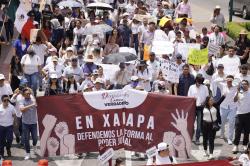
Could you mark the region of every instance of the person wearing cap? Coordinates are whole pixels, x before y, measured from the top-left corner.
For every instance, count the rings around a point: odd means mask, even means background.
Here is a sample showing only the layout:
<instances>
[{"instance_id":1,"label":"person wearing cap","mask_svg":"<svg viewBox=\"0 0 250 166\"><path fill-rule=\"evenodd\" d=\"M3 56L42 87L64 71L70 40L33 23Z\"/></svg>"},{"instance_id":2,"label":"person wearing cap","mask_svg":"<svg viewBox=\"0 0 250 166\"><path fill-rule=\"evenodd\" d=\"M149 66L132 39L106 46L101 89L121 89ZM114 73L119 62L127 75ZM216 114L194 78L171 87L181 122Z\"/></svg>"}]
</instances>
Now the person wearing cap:
<instances>
[{"instance_id":1,"label":"person wearing cap","mask_svg":"<svg viewBox=\"0 0 250 166\"><path fill-rule=\"evenodd\" d=\"M176 61L175 62L178 67L179 73L180 75L182 73L183 67L185 63L183 63L182 59L182 55L179 53L177 53L176 56Z\"/></svg>"},{"instance_id":2,"label":"person wearing cap","mask_svg":"<svg viewBox=\"0 0 250 166\"><path fill-rule=\"evenodd\" d=\"M10 96L14 93L13 92L9 83L7 82L5 82L5 76L4 75L0 73L0 99L3 95L7 95ZM1 105L1 100L0 103Z\"/></svg>"},{"instance_id":3,"label":"person wearing cap","mask_svg":"<svg viewBox=\"0 0 250 166\"><path fill-rule=\"evenodd\" d=\"M81 83L84 77L84 74L82 73L85 73L82 69L78 64L78 58L76 56L72 56L71 58L71 62L70 65L65 68L63 73L62 75L64 79L64 81L67 81L67 75L72 74L73 74L76 81L76 82Z\"/></svg>"},{"instance_id":4,"label":"person wearing cap","mask_svg":"<svg viewBox=\"0 0 250 166\"><path fill-rule=\"evenodd\" d=\"M203 109L205 104L206 98L207 97L209 96L209 92L207 86L203 84L204 80L204 76L203 78L202 74L197 74L196 78L195 79L195 84L190 86L188 92L188 97L195 97L196 99L196 109L195 111L197 123L196 129L195 142L197 145L200 144L200 141L199 141L201 133L202 114Z\"/></svg>"},{"instance_id":5,"label":"person wearing cap","mask_svg":"<svg viewBox=\"0 0 250 166\"><path fill-rule=\"evenodd\" d=\"M74 94L79 92L80 88L80 86L78 82L76 81L73 73L70 73L66 75L64 80L63 83L63 93L68 94Z\"/></svg>"},{"instance_id":6,"label":"person wearing cap","mask_svg":"<svg viewBox=\"0 0 250 166\"><path fill-rule=\"evenodd\" d=\"M241 62L241 64L246 64L249 58L250 48L250 41L247 37L248 33L247 31L242 29L239 34L239 38L237 39L235 43L236 49L236 56L237 54L240 58Z\"/></svg>"},{"instance_id":7,"label":"person wearing cap","mask_svg":"<svg viewBox=\"0 0 250 166\"><path fill-rule=\"evenodd\" d=\"M234 131L235 125L235 119L237 108L237 102L233 100L237 93L237 85L233 84L234 78L234 76L232 75L227 75L226 78L226 84L223 84L223 86L222 95L226 97L220 105L221 126L221 139L225 139L225 125L228 120L228 126L227 141L229 145L232 145Z\"/></svg>"},{"instance_id":8,"label":"person wearing cap","mask_svg":"<svg viewBox=\"0 0 250 166\"><path fill-rule=\"evenodd\" d=\"M167 143L163 142L162 142L157 145L157 151L158 151L156 155L156 156L153 157L148 159L146 166L147 165L158 165L173 164L177 164L177 162L175 158L175 157L170 155L169 145Z\"/></svg>"},{"instance_id":9,"label":"person wearing cap","mask_svg":"<svg viewBox=\"0 0 250 166\"><path fill-rule=\"evenodd\" d=\"M234 143L234 147L232 151L236 154L239 150L238 146L240 141L242 131L244 133L243 142L243 151L246 151L247 149L247 145L249 141L249 137L250 129L249 130L250 122L249 123L250 116L250 112L249 105L250 97L249 82L246 80L242 80L238 88L238 90L236 95L234 98L234 102L235 100L238 104L235 122L235 135L233 143Z\"/></svg>"},{"instance_id":10,"label":"person wearing cap","mask_svg":"<svg viewBox=\"0 0 250 166\"><path fill-rule=\"evenodd\" d=\"M48 85L45 90L45 96L58 95L62 93L61 83L59 79L58 78L57 74L52 74L49 76Z\"/></svg>"},{"instance_id":11,"label":"person wearing cap","mask_svg":"<svg viewBox=\"0 0 250 166\"><path fill-rule=\"evenodd\" d=\"M166 88L166 84L165 81L158 81L157 88L158 89L154 91L155 93L164 94L169 94L169 92Z\"/></svg>"},{"instance_id":12,"label":"person wearing cap","mask_svg":"<svg viewBox=\"0 0 250 166\"><path fill-rule=\"evenodd\" d=\"M70 64L71 59L74 55L74 51L73 47L70 46L66 48L66 54L63 55L62 60L63 61L65 66L69 66Z\"/></svg>"},{"instance_id":13,"label":"person wearing cap","mask_svg":"<svg viewBox=\"0 0 250 166\"><path fill-rule=\"evenodd\" d=\"M151 90L151 86L150 81L152 81L152 71L148 69L146 61L142 60L137 64L137 69L134 74L135 75L139 77L139 85L143 87L147 92L150 92Z\"/></svg>"},{"instance_id":14,"label":"person wearing cap","mask_svg":"<svg viewBox=\"0 0 250 166\"><path fill-rule=\"evenodd\" d=\"M229 46L228 49L228 55L222 57L218 63L223 64L224 66L224 71L226 75L232 75L234 76L238 74L239 72L239 68L241 64L240 62L240 58L235 54L235 47Z\"/></svg>"},{"instance_id":15,"label":"person wearing cap","mask_svg":"<svg viewBox=\"0 0 250 166\"><path fill-rule=\"evenodd\" d=\"M45 65L47 65L51 63L52 63L52 58L53 56L57 56L57 49L54 47L50 47L52 48L48 49L48 57L47 55Z\"/></svg>"},{"instance_id":16,"label":"person wearing cap","mask_svg":"<svg viewBox=\"0 0 250 166\"><path fill-rule=\"evenodd\" d=\"M103 79L98 77L94 82L94 86L93 91L101 91L105 90L104 87L104 83Z\"/></svg>"},{"instance_id":17,"label":"person wearing cap","mask_svg":"<svg viewBox=\"0 0 250 166\"><path fill-rule=\"evenodd\" d=\"M175 18L181 18L183 17L192 18L191 9L191 7L189 3L188 4L188 0L184 0L180 3L179 3L175 10Z\"/></svg>"},{"instance_id":18,"label":"person wearing cap","mask_svg":"<svg viewBox=\"0 0 250 166\"><path fill-rule=\"evenodd\" d=\"M38 86L37 83L38 78L39 80L39 75L41 68L42 63L39 56L36 53L35 55L34 49L32 45L31 44L27 51L27 54L26 54L22 57L21 62L22 65L25 78L28 80L28 86L33 90L35 97L36 95L36 91Z\"/></svg>"},{"instance_id":19,"label":"person wearing cap","mask_svg":"<svg viewBox=\"0 0 250 166\"><path fill-rule=\"evenodd\" d=\"M11 147L13 139L13 124L16 113L15 107L9 103L9 96L7 95L2 95L1 98L0 111L0 159L3 160L4 156L4 147L6 147L8 157L11 157Z\"/></svg>"},{"instance_id":20,"label":"person wearing cap","mask_svg":"<svg viewBox=\"0 0 250 166\"><path fill-rule=\"evenodd\" d=\"M94 58L92 54L88 54L90 55L87 55L84 59L85 64L83 65L82 66L83 73L89 73L89 74L93 73L93 71L97 69L97 66L94 62Z\"/></svg>"},{"instance_id":21,"label":"person wearing cap","mask_svg":"<svg viewBox=\"0 0 250 166\"><path fill-rule=\"evenodd\" d=\"M216 45L219 45L220 46L225 44L225 40L223 35L220 31L220 27L217 25L215 25L213 33L212 32L209 36L209 43Z\"/></svg>"},{"instance_id":22,"label":"person wearing cap","mask_svg":"<svg viewBox=\"0 0 250 166\"><path fill-rule=\"evenodd\" d=\"M212 77L210 87L212 94L213 97L215 102L217 102L222 96L223 87L223 83L225 83L226 77L225 73L224 72L224 68L223 64L218 64L216 72L212 75Z\"/></svg>"},{"instance_id":23,"label":"person wearing cap","mask_svg":"<svg viewBox=\"0 0 250 166\"><path fill-rule=\"evenodd\" d=\"M49 78L51 74L56 74L58 79L60 80L62 76L63 72L65 68L66 67L58 62L59 60L60 59L56 56L52 56L51 61L53 62L48 64L42 69L42 71L43 75L48 78Z\"/></svg>"},{"instance_id":24,"label":"person wearing cap","mask_svg":"<svg viewBox=\"0 0 250 166\"><path fill-rule=\"evenodd\" d=\"M220 12L220 8L221 9L219 5L216 5L214 9L212 17L210 18L210 22L219 26L220 27L220 31L222 31L224 29L225 21L224 15Z\"/></svg>"},{"instance_id":25,"label":"person wearing cap","mask_svg":"<svg viewBox=\"0 0 250 166\"><path fill-rule=\"evenodd\" d=\"M136 89L137 85L138 87L139 81L139 77L137 76L133 76L129 79L131 80L130 84L126 85L123 89L125 90L132 89Z\"/></svg>"},{"instance_id":26,"label":"person wearing cap","mask_svg":"<svg viewBox=\"0 0 250 166\"><path fill-rule=\"evenodd\" d=\"M19 144L20 142L20 146L23 146L24 144L24 139L22 133L23 133L22 130L22 113L20 109L20 105L23 100L24 99L23 94L24 89L28 89L32 92L33 91L29 88L28 87L28 83L27 79L23 78L24 79L21 79L19 86L20 87L16 89L10 100L10 102L14 104L16 111L16 118L14 120L13 130L16 138L16 142ZM34 100L35 98L33 94L33 92L30 97Z\"/></svg>"}]
</instances>

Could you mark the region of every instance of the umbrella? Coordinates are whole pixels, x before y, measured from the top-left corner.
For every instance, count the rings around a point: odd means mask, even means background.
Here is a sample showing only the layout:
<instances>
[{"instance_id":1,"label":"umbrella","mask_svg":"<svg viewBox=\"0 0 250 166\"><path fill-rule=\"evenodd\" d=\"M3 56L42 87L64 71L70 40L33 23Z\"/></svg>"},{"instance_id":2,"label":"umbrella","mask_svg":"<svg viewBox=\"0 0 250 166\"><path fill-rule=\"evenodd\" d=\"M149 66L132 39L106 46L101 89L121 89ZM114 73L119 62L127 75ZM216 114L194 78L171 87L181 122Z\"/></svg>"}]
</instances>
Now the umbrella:
<instances>
[{"instance_id":1,"label":"umbrella","mask_svg":"<svg viewBox=\"0 0 250 166\"><path fill-rule=\"evenodd\" d=\"M176 18L175 22L178 23L179 23L184 19L186 19L189 24L193 24L192 23L193 20L189 18L184 18L186 17L182 18Z\"/></svg>"},{"instance_id":2,"label":"umbrella","mask_svg":"<svg viewBox=\"0 0 250 166\"><path fill-rule=\"evenodd\" d=\"M98 2L94 3L91 3L87 5L87 8L89 9L93 9L108 10L112 10L113 9L112 6L106 3Z\"/></svg>"},{"instance_id":3,"label":"umbrella","mask_svg":"<svg viewBox=\"0 0 250 166\"><path fill-rule=\"evenodd\" d=\"M112 54L105 56L103 60L101 61L105 64L118 64L122 62L127 62L132 61L137 59L137 55L136 55L129 53L114 53L116 54Z\"/></svg>"},{"instance_id":4,"label":"umbrella","mask_svg":"<svg viewBox=\"0 0 250 166\"><path fill-rule=\"evenodd\" d=\"M99 33L104 33L112 31L113 29L112 27L106 24L100 24L92 26L91 26L85 29L84 34L85 35L87 35Z\"/></svg>"},{"instance_id":5,"label":"umbrella","mask_svg":"<svg viewBox=\"0 0 250 166\"><path fill-rule=\"evenodd\" d=\"M65 0L67 1L62 1L57 4L58 6L67 7L73 8L76 7L74 8L78 7L82 7L82 4L80 2L72 0Z\"/></svg>"},{"instance_id":6,"label":"umbrella","mask_svg":"<svg viewBox=\"0 0 250 166\"><path fill-rule=\"evenodd\" d=\"M160 19L159 25L160 27L164 27L164 26L167 22L171 20L172 19L166 18L168 17L164 17Z\"/></svg>"}]
</instances>

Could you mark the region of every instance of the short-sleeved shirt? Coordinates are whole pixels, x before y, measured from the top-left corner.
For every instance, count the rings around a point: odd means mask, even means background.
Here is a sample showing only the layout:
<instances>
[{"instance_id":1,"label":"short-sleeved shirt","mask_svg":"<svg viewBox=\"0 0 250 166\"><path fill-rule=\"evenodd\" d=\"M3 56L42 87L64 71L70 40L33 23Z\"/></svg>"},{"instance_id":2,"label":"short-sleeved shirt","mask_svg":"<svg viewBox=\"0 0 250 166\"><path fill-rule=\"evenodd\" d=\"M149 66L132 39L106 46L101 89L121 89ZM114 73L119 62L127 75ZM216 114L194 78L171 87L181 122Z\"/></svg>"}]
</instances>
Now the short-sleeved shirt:
<instances>
[{"instance_id":1,"label":"short-sleeved shirt","mask_svg":"<svg viewBox=\"0 0 250 166\"><path fill-rule=\"evenodd\" d=\"M23 44L20 39L17 39L14 43L14 47L16 50L16 55L20 58L25 55L28 47L29 47L30 44L31 43L27 42Z\"/></svg>"},{"instance_id":2,"label":"short-sleeved shirt","mask_svg":"<svg viewBox=\"0 0 250 166\"><path fill-rule=\"evenodd\" d=\"M23 56L21 60L21 64L25 66L24 67L23 69L25 74L29 74L30 75L35 73L38 72L38 66L42 65L41 64L41 61L39 56L37 55L29 56L31 55L27 54Z\"/></svg>"},{"instance_id":3,"label":"short-sleeved shirt","mask_svg":"<svg viewBox=\"0 0 250 166\"><path fill-rule=\"evenodd\" d=\"M34 106L30 108L26 111L22 113L22 123L27 124L36 124L37 122L37 108ZM21 102L20 107L21 108L22 108L32 104L35 102L34 99L28 99L30 100L25 99Z\"/></svg>"},{"instance_id":4,"label":"short-sleeved shirt","mask_svg":"<svg viewBox=\"0 0 250 166\"><path fill-rule=\"evenodd\" d=\"M16 112L15 107L10 104L9 104L5 109L1 103L0 108L0 126L9 127L7 126L12 126L13 124L14 119L13 116L15 113Z\"/></svg>"},{"instance_id":5,"label":"short-sleeved shirt","mask_svg":"<svg viewBox=\"0 0 250 166\"><path fill-rule=\"evenodd\" d=\"M68 77L67 76L72 74L73 76L74 74L74 77L77 83L81 78L84 78L84 75L82 69L79 67L74 68L71 66L67 66L64 71L62 76L64 77Z\"/></svg>"},{"instance_id":6,"label":"short-sleeved shirt","mask_svg":"<svg viewBox=\"0 0 250 166\"><path fill-rule=\"evenodd\" d=\"M0 100L2 96L5 95L12 95L13 93L13 92L9 83L3 83L5 84L1 87L0 88ZM0 105L2 103L1 99L0 101Z\"/></svg>"}]
</instances>

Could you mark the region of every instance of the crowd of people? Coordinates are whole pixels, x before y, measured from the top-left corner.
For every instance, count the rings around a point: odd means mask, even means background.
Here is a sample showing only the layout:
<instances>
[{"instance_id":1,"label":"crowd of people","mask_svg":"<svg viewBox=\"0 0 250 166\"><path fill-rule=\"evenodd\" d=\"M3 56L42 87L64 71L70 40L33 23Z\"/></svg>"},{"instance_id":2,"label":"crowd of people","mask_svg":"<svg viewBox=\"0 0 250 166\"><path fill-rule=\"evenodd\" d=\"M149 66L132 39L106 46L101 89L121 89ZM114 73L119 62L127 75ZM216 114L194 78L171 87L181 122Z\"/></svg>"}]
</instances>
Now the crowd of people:
<instances>
[{"instance_id":1,"label":"crowd of people","mask_svg":"<svg viewBox=\"0 0 250 166\"><path fill-rule=\"evenodd\" d=\"M84 7L91 2L83 1L83 8L71 8L58 6L56 1L48 2L43 10L39 12L39 3L32 3L33 8L28 14L29 20L33 21L34 25L41 30L44 36L37 36L36 41L32 42L21 33L13 43L13 56L10 63L8 76L0 75L0 156L4 158L4 147L6 147L7 155L11 156L11 147L14 132L16 142L25 147L26 152L25 159L30 159L30 148L29 137L31 133L35 152L38 138L37 131L37 113L36 96L42 92L46 96L118 89L132 89L168 95L188 96L196 98L196 130L194 138L195 144L200 145L200 136L202 135L205 154L209 159L213 159L214 143L216 133L219 129L221 133L221 139L225 139L229 145L234 145L232 151L235 153L240 151L239 144L242 132L244 133L243 150L247 151L246 160L241 161L250 163L249 150L249 144L250 118L250 110L247 106L250 102L250 94L249 87L250 79L248 61L249 63L250 42L247 38L247 32L242 30L234 46L228 46L224 32L225 20L223 15L220 11L220 6L215 7L210 20L211 27L202 27L202 33L197 33L192 24L192 12L188 0L148 0L144 1L138 0L109 0L107 3L113 6L113 10L91 10ZM144 58L146 53L145 46L152 45L153 41L160 38L172 43L175 47L180 43L193 43L200 44L201 49L207 48L211 44L219 46L220 50L216 55L208 54L208 64L202 65L188 64L186 57L175 50L174 53L158 55L151 51L148 58ZM131 62L119 62L119 68L111 78L105 70L102 59L112 54L119 54L120 47L130 47L135 49L138 60ZM173 83L166 79L161 67L164 61L170 61L178 65L179 79L178 83ZM159 164L168 163L171 159L162 159L161 155L170 157L163 152L169 148L163 143L158 145L160 157L156 155L156 162L154 158L147 163L155 162ZM85 30L103 23L112 27L112 31L103 33L97 32L86 34ZM0 27L6 20L12 25L10 19L4 19L6 8L0 10ZM9 24L5 23L7 42L9 43L13 35L12 30L8 29ZM228 128L225 134L225 126L228 121Z\"/></svg>"}]
</instances>

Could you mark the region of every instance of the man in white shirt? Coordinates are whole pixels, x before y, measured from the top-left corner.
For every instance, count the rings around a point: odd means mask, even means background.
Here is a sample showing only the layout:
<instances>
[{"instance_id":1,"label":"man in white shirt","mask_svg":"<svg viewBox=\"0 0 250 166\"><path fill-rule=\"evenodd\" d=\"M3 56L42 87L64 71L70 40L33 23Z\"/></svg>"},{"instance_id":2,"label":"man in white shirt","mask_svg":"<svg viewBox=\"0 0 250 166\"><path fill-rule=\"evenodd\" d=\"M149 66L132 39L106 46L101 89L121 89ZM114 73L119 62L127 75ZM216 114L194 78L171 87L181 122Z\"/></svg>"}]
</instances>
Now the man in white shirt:
<instances>
[{"instance_id":1,"label":"man in white shirt","mask_svg":"<svg viewBox=\"0 0 250 166\"><path fill-rule=\"evenodd\" d=\"M9 95L9 96L13 94L13 92L9 83L5 82L5 76L2 74L0 74L0 97L1 99L2 95ZM0 105L2 103L0 100Z\"/></svg>"},{"instance_id":2,"label":"man in white shirt","mask_svg":"<svg viewBox=\"0 0 250 166\"><path fill-rule=\"evenodd\" d=\"M159 74L160 66L160 65L159 61L156 60L156 56L155 53L151 52L149 56L149 60L147 61L148 69L151 71L152 75L152 79L150 80L151 84L152 86L152 84L157 78Z\"/></svg>"},{"instance_id":3,"label":"man in white shirt","mask_svg":"<svg viewBox=\"0 0 250 166\"><path fill-rule=\"evenodd\" d=\"M48 77L53 74L56 74L57 76L57 78L61 78L65 67L64 66L64 65L58 63L58 57L56 56L54 56L51 58L53 63L50 63L45 66L42 71L44 75L46 75Z\"/></svg>"},{"instance_id":4,"label":"man in white shirt","mask_svg":"<svg viewBox=\"0 0 250 166\"><path fill-rule=\"evenodd\" d=\"M241 65L240 69L240 73L235 76L235 79L237 79L237 82L241 82L243 80L248 80L246 81L250 82L250 75L248 73L248 65L246 64L242 64L244 65Z\"/></svg>"},{"instance_id":5,"label":"man in white shirt","mask_svg":"<svg viewBox=\"0 0 250 166\"><path fill-rule=\"evenodd\" d=\"M222 64L223 64L224 68L224 73L227 75L232 75L234 76L238 74L239 72L239 68L241 64L240 61L239 57L236 54L235 56L235 51L234 47L229 47L228 51L228 55L222 57L220 61L217 63Z\"/></svg>"},{"instance_id":6,"label":"man in white shirt","mask_svg":"<svg viewBox=\"0 0 250 166\"><path fill-rule=\"evenodd\" d=\"M134 0L130 0L128 4L127 4L125 8L126 8L126 12L130 13L129 14L129 19L132 19L134 14L134 12L137 7L137 6Z\"/></svg>"},{"instance_id":7,"label":"man in white shirt","mask_svg":"<svg viewBox=\"0 0 250 166\"><path fill-rule=\"evenodd\" d=\"M1 160L4 156L4 147L6 147L7 151L8 157L11 157L11 151L10 149L12 144L13 138L13 127L14 117L16 113L15 107L10 104L9 103L9 96L7 95L3 95L1 98L2 103L0 106L0 158Z\"/></svg>"},{"instance_id":8,"label":"man in white shirt","mask_svg":"<svg viewBox=\"0 0 250 166\"><path fill-rule=\"evenodd\" d=\"M188 91L188 97L192 97L196 98L196 114L197 122L196 135L196 139L195 137L196 144L200 144L199 140L201 133L201 127L202 113L204 106L206 98L207 97L209 96L209 92L207 86L206 87L203 83L204 79L202 75L201 74L197 74L195 81L195 84L190 86L190 87Z\"/></svg>"},{"instance_id":9,"label":"man in white shirt","mask_svg":"<svg viewBox=\"0 0 250 166\"><path fill-rule=\"evenodd\" d=\"M243 150L244 152L247 148L247 144L249 141L249 134L250 128L249 130L250 122L249 124L250 116L250 108L249 110L250 98L249 83L247 80L243 80L242 82L241 80L241 85L238 89L237 95L235 96L234 101L237 101L238 103L237 113L235 121L235 130L234 145L235 145L232 151L235 153L237 153L239 149L238 150L238 146L240 141L242 131L244 131L243 144Z\"/></svg>"},{"instance_id":10,"label":"man in white shirt","mask_svg":"<svg viewBox=\"0 0 250 166\"><path fill-rule=\"evenodd\" d=\"M223 90L222 94L226 97L220 105L221 124L221 138L224 139L225 137L224 132L225 134L225 125L228 119L229 124L228 127L228 135L227 133L228 144L230 145L232 144L234 127L235 127L235 117L237 108L237 104L234 100L235 95L236 97L237 91L237 86L233 86L233 84L234 76L230 75L229 74L226 78L226 85L223 86Z\"/></svg>"},{"instance_id":11,"label":"man in white shirt","mask_svg":"<svg viewBox=\"0 0 250 166\"><path fill-rule=\"evenodd\" d=\"M225 40L223 35L222 34L221 32L220 34L220 27L217 25L215 25L214 30L214 32L209 35L209 43L216 45L217 45L221 46L225 44Z\"/></svg>"},{"instance_id":12,"label":"man in white shirt","mask_svg":"<svg viewBox=\"0 0 250 166\"><path fill-rule=\"evenodd\" d=\"M169 145L167 143L163 142L162 142L157 145L157 149L158 153L153 158L149 158L147 162L147 165L158 165L173 164L173 165L178 163L177 162L175 158L176 157L170 156L170 154Z\"/></svg>"}]
</instances>

